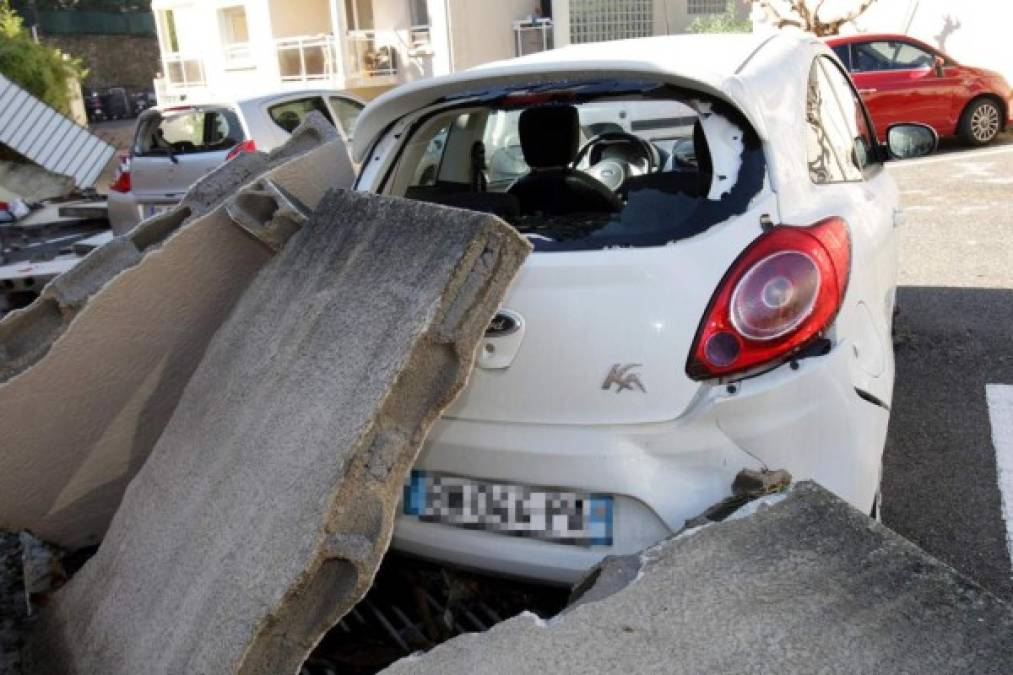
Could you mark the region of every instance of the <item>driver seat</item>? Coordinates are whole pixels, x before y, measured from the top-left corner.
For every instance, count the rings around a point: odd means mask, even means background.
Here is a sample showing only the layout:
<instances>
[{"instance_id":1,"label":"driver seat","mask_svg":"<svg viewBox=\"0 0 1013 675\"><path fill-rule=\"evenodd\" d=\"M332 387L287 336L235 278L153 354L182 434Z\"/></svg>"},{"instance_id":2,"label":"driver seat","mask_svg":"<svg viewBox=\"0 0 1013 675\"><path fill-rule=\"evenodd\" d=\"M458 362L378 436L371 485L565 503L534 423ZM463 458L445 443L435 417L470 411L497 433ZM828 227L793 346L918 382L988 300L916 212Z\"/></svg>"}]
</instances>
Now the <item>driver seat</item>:
<instances>
[{"instance_id":1,"label":"driver seat","mask_svg":"<svg viewBox=\"0 0 1013 675\"><path fill-rule=\"evenodd\" d=\"M584 212L614 212L622 209L622 203L618 196L597 179L569 166L577 153L580 137L579 115L576 107L571 105L544 105L525 109L520 115L518 128L522 151L530 172L515 181L506 192L517 197L522 215L541 213L552 215L562 215Z\"/></svg>"}]
</instances>

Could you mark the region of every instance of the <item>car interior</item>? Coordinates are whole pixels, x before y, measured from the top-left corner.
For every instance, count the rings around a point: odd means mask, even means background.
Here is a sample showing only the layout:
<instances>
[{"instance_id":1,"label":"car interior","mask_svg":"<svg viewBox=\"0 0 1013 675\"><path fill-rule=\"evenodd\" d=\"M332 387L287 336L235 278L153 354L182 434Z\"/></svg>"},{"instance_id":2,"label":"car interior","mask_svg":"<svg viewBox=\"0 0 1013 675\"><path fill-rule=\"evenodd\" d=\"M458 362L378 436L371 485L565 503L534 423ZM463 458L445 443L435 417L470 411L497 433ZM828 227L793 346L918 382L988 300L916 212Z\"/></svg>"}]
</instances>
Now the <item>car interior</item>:
<instances>
[{"instance_id":1,"label":"car interior","mask_svg":"<svg viewBox=\"0 0 1013 675\"><path fill-rule=\"evenodd\" d=\"M215 152L229 150L245 137L235 113L224 109L204 110L200 108L163 114L153 113L139 123L135 139L134 155L139 156L157 156Z\"/></svg>"},{"instance_id":2,"label":"car interior","mask_svg":"<svg viewBox=\"0 0 1013 675\"><path fill-rule=\"evenodd\" d=\"M449 106L420 119L406 143L385 191L423 201L496 214L533 239L537 247L552 243L594 238L600 245L637 245L638 240L653 241L672 234L707 199L713 176L711 152L695 99L635 94L581 97L566 89L564 94L543 88L536 94L510 92L491 104Z\"/></svg>"}]
</instances>

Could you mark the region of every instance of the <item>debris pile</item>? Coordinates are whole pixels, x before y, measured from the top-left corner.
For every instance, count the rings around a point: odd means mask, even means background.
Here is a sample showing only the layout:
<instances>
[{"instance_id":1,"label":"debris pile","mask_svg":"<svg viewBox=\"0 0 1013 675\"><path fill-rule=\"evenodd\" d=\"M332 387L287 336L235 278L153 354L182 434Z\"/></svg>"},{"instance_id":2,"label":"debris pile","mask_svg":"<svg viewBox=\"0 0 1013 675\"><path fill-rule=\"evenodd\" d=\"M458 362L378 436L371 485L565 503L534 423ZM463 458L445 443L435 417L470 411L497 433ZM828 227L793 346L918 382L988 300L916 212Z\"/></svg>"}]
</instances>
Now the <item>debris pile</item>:
<instances>
[{"instance_id":1,"label":"debris pile","mask_svg":"<svg viewBox=\"0 0 1013 675\"><path fill-rule=\"evenodd\" d=\"M938 673L1005 672L1013 659L1013 614L1008 605L909 542L812 483L799 483L786 493L765 497L744 507L726 521L689 530L635 556L609 559L590 573L589 591L559 616L546 622L527 612L504 622L483 634L464 635L443 643L424 655L405 658L383 672L391 674L541 672L563 673L700 672L767 672L773 668L781 672L925 672Z\"/></svg>"},{"instance_id":2,"label":"debris pile","mask_svg":"<svg viewBox=\"0 0 1013 675\"><path fill-rule=\"evenodd\" d=\"M45 540L73 549L98 543L122 497L123 490L149 455L210 339L244 290L275 252L233 221L226 203L254 181L268 181L306 207L315 207L332 182L350 181L352 168L340 150L334 128L322 119L312 119L295 133L293 141L311 147L303 155L243 153L194 185L179 206L146 222L90 253L79 264L50 283L33 305L10 314L0 323L0 428L5 429L0 459L0 528L30 530ZM289 228L289 221L261 212L269 226L277 220Z\"/></svg>"},{"instance_id":3,"label":"debris pile","mask_svg":"<svg viewBox=\"0 0 1013 675\"><path fill-rule=\"evenodd\" d=\"M34 630L31 665L35 672L154 672L295 672L317 641L367 590L389 542L400 488L430 425L463 387L484 331L530 246L495 216L329 189L351 182L352 170L329 124L315 117L272 155L242 154L194 186L180 205L99 247L74 268L48 285L37 301L0 322L0 424L6 431L0 461L0 527L30 530L69 549L104 541L95 555L67 586L52 595Z\"/></svg>"}]
</instances>

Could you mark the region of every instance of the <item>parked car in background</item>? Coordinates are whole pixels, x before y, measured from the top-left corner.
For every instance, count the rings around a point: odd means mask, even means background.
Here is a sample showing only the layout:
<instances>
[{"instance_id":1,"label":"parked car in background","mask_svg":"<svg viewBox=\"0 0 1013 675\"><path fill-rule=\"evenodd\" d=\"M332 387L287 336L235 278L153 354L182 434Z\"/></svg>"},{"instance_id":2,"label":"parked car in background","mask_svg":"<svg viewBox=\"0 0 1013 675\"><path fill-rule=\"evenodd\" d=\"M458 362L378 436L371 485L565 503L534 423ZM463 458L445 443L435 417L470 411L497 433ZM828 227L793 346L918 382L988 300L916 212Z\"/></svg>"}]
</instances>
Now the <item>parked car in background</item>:
<instances>
[{"instance_id":1,"label":"parked car in background","mask_svg":"<svg viewBox=\"0 0 1013 675\"><path fill-rule=\"evenodd\" d=\"M884 131L890 145L882 147L856 90L828 46L812 36L783 32L770 39L754 35L687 35L570 46L399 87L369 104L356 127L354 160L362 163L354 189L499 214L534 246L477 351L476 364L466 389L433 427L406 486L392 545L397 550L461 566L558 583L571 583L605 555L635 553L683 528L685 522L727 496L740 469L787 469L796 480L814 479L865 513L874 510L895 375L891 334L897 267L898 190L882 163L892 156L916 156L933 151L939 136L925 124L899 124Z\"/></svg>"},{"instance_id":2,"label":"parked car in background","mask_svg":"<svg viewBox=\"0 0 1013 675\"><path fill-rule=\"evenodd\" d=\"M350 142L353 127L364 102L346 92L335 90L317 90L274 94L224 103L191 104L145 110L138 118L130 152L120 157L120 164L109 194L109 218L113 231L118 234L127 231L143 219L172 207L196 180L239 152L258 150L268 151L282 144L311 110L318 111L335 124L343 137Z\"/></svg>"},{"instance_id":3,"label":"parked car in background","mask_svg":"<svg viewBox=\"0 0 1013 675\"><path fill-rule=\"evenodd\" d=\"M849 71L882 136L889 125L901 121L918 121L932 126L940 136L958 136L967 144L976 146L988 144L1013 121L1013 90L1002 75L993 71L961 64L943 52L911 37L894 34L860 34L827 39L827 43Z\"/></svg>"}]
</instances>

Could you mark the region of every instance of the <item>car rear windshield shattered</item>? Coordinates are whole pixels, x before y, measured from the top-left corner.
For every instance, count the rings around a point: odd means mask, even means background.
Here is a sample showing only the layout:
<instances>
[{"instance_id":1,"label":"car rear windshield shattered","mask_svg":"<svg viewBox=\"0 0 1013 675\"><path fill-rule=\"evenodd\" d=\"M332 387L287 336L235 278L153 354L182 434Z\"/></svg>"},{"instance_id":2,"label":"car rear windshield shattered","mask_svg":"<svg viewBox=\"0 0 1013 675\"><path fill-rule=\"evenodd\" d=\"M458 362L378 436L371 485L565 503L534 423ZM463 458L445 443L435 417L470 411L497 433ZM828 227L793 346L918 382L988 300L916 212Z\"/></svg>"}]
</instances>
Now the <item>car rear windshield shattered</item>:
<instances>
[{"instance_id":1,"label":"car rear windshield shattered","mask_svg":"<svg viewBox=\"0 0 1013 675\"><path fill-rule=\"evenodd\" d=\"M746 211L750 202L763 189L766 168L758 137L740 112L729 104L698 92L655 82L611 81L557 82L473 92L442 101L414 122L387 189L408 198L497 214L529 238L536 250L548 251L659 246L691 237Z\"/></svg>"}]
</instances>

